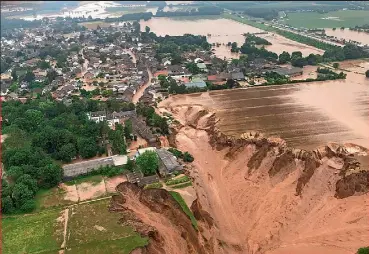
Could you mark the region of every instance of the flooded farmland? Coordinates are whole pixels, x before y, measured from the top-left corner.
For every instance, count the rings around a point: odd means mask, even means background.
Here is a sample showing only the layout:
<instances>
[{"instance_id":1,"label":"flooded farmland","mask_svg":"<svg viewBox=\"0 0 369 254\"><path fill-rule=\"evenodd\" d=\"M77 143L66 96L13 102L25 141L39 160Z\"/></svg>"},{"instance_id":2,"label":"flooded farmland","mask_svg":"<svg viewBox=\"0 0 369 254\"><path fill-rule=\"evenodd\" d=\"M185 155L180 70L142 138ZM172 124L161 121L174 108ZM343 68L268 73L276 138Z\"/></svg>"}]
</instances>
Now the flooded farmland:
<instances>
[{"instance_id":1,"label":"flooded farmland","mask_svg":"<svg viewBox=\"0 0 369 254\"><path fill-rule=\"evenodd\" d=\"M217 19L181 20L166 18L153 18L149 20L140 22L142 31L148 26L154 32L158 35L164 36L167 35L182 35L187 33L199 35L205 35L212 34L208 38L208 43L217 43L226 44L229 42L236 42L241 46L244 42L244 33L257 33L264 32L263 30L231 20L221 18ZM272 43L272 45L265 47L269 50L279 54L287 50L290 54L294 51L301 51L304 56L311 54L309 53L320 54L325 53L322 50L296 42L272 33L271 33L257 35L266 39ZM215 46L215 54L219 57L233 58L238 56L237 55L233 55L223 46L216 48ZM232 28L230 32L230 27Z\"/></svg>"},{"instance_id":2,"label":"flooded farmland","mask_svg":"<svg viewBox=\"0 0 369 254\"><path fill-rule=\"evenodd\" d=\"M325 31L328 36L334 36L338 38L338 39L353 40L361 43L365 45L369 45L369 33L354 31L346 29L345 30L337 29L335 30L326 28Z\"/></svg>"},{"instance_id":3,"label":"flooded farmland","mask_svg":"<svg viewBox=\"0 0 369 254\"><path fill-rule=\"evenodd\" d=\"M219 119L217 126L222 132L229 135L238 136L248 131L258 131L267 136L281 137L292 147L307 149L311 149L329 142L347 142L369 147L369 124L367 120L369 116L369 82L364 75L347 72L347 80L340 80L277 86L259 87L245 89L214 91L208 93L177 96L168 99L168 104L172 106L191 105L201 105L214 112Z\"/></svg>"}]
</instances>

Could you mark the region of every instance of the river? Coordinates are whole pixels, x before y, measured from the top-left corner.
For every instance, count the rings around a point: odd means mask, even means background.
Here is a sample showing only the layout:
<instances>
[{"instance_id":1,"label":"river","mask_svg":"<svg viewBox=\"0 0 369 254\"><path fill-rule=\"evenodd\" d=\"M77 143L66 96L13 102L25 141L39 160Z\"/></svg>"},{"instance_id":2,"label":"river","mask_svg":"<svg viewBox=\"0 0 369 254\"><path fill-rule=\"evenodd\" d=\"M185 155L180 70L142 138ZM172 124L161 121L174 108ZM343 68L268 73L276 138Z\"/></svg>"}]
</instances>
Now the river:
<instances>
[{"instance_id":1,"label":"river","mask_svg":"<svg viewBox=\"0 0 369 254\"><path fill-rule=\"evenodd\" d=\"M164 36L167 35L182 35L188 33L198 35L205 35L212 34L208 38L208 43L217 43L226 44L229 42L236 42L240 45L242 45L244 41L243 33L257 33L264 32L263 30L231 20L222 18L216 19L182 20L166 18L153 18L149 20L140 22L142 31L148 26L154 32L158 35ZM322 54L323 51L310 46L293 41L276 34L269 33L267 34L257 35L266 39L272 43L272 45L265 47L269 50L279 54L287 50L290 54L294 51L301 51L305 57L311 53L318 54ZM222 59L224 57L229 58L237 58L238 54L231 54L230 50L222 46L218 48L215 46L215 54Z\"/></svg>"}]
</instances>

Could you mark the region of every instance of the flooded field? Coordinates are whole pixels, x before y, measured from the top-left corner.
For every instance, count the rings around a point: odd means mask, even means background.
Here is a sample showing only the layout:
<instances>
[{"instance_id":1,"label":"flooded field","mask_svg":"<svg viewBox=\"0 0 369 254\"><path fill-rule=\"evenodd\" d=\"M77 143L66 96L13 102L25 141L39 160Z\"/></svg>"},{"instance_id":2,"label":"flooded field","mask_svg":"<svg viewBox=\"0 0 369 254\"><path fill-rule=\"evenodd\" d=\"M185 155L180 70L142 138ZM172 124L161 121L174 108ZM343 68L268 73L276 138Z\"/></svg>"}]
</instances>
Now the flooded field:
<instances>
[{"instance_id":1,"label":"flooded field","mask_svg":"<svg viewBox=\"0 0 369 254\"><path fill-rule=\"evenodd\" d=\"M182 35L188 33L199 35L205 35L212 34L208 38L208 43L217 43L226 44L229 42L236 42L241 46L244 42L244 33L259 33L264 31L254 27L231 20L221 18L217 19L181 20L166 18L153 18L149 20L140 22L142 31L148 26L158 35L164 36L167 35ZM301 51L304 56L311 54L309 53L320 54L324 53L324 51L296 42L275 34L268 33L257 35L270 41L273 45L267 46L267 49L276 53L279 54L287 50L290 54L294 51ZM230 58L237 57L237 55L232 55L224 47L215 48L215 52L217 56Z\"/></svg>"},{"instance_id":2,"label":"flooded field","mask_svg":"<svg viewBox=\"0 0 369 254\"><path fill-rule=\"evenodd\" d=\"M369 45L369 34L367 33L355 31L352 31L347 29L343 30L339 29L334 30L330 29L325 29L326 34L329 36L334 36L340 39L351 40L357 41L365 45Z\"/></svg>"},{"instance_id":3,"label":"flooded field","mask_svg":"<svg viewBox=\"0 0 369 254\"><path fill-rule=\"evenodd\" d=\"M346 80L339 80L323 82L304 83L289 85L263 87L233 90L213 91L209 93L186 95L169 98L168 102L171 106L188 105L201 105L214 112L220 120L217 125L220 130L229 135L237 136L249 131L258 131L267 136L274 136L284 138L290 146L306 149L311 149L329 142L349 142L369 147L369 124L367 120L369 116L369 81L362 75L349 72Z\"/></svg>"}]
</instances>

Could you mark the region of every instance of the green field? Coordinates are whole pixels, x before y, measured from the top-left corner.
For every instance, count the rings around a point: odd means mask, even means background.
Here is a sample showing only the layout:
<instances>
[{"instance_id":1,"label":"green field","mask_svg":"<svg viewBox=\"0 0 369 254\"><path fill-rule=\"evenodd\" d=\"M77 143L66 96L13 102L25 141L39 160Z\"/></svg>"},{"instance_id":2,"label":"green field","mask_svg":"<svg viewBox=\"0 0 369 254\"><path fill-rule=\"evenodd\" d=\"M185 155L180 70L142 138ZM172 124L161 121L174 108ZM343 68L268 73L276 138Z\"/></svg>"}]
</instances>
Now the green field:
<instances>
[{"instance_id":1,"label":"green field","mask_svg":"<svg viewBox=\"0 0 369 254\"><path fill-rule=\"evenodd\" d=\"M57 219L61 214L61 210L56 210L35 214L10 217L4 218L2 219L3 249L3 254L31 253L45 251L54 251L55 254L59 249L63 241L63 230L64 224L57 221Z\"/></svg>"},{"instance_id":2,"label":"green field","mask_svg":"<svg viewBox=\"0 0 369 254\"><path fill-rule=\"evenodd\" d=\"M112 213L108 211L110 199L97 201L76 205L69 207L69 217L67 226L66 253L118 253L127 254L137 247L145 246L148 242L147 238L143 238L130 227L119 224L120 214L116 213ZM2 219L3 227L3 249L5 254L30 253L57 253L63 243L64 237L64 222L57 219L64 213L64 209L55 209L29 215L6 217Z\"/></svg>"},{"instance_id":3,"label":"green field","mask_svg":"<svg viewBox=\"0 0 369 254\"><path fill-rule=\"evenodd\" d=\"M192 212L189 208L180 194L174 191L169 191L169 192L172 196L179 204L184 212L188 215L192 223L192 224L196 230L198 230L198 226L197 221Z\"/></svg>"},{"instance_id":4,"label":"green field","mask_svg":"<svg viewBox=\"0 0 369 254\"><path fill-rule=\"evenodd\" d=\"M288 20L283 21L287 24L295 27L316 28L324 28L353 27L357 25L363 25L369 23L369 11L349 10L344 11L340 10L341 11L336 11L323 14L320 14L316 12L304 13L288 13ZM338 19L323 19L321 18L335 17Z\"/></svg>"}]
</instances>

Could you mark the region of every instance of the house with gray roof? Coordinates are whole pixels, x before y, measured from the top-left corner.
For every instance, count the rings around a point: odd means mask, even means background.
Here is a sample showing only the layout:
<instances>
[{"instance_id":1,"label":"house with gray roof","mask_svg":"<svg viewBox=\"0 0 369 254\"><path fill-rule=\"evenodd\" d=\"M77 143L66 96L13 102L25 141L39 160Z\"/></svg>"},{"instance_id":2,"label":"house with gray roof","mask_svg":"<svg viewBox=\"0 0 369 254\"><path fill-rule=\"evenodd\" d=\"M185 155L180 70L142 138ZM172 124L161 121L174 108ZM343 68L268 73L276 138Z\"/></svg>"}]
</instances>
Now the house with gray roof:
<instances>
[{"instance_id":1,"label":"house with gray roof","mask_svg":"<svg viewBox=\"0 0 369 254\"><path fill-rule=\"evenodd\" d=\"M171 174L175 171L181 171L183 168L183 166L179 164L179 163L176 157L171 153L167 150L163 148L159 149L156 150L156 151L160 159L159 168L159 174L163 177L164 177Z\"/></svg>"},{"instance_id":2,"label":"house with gray roof","mask_svg":"<svg viewBox=\"0 0 369 254\"><path fill-rule=\"evenodd\" d=\"M206 87L206 83L203 81L196 81L192 82L186 83L184 85L187 87L185 88L193 87L204 88Z\"/></svg>"}]
</instances>

